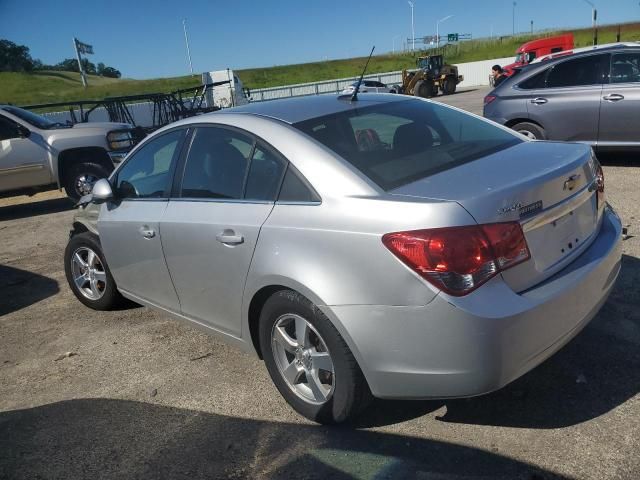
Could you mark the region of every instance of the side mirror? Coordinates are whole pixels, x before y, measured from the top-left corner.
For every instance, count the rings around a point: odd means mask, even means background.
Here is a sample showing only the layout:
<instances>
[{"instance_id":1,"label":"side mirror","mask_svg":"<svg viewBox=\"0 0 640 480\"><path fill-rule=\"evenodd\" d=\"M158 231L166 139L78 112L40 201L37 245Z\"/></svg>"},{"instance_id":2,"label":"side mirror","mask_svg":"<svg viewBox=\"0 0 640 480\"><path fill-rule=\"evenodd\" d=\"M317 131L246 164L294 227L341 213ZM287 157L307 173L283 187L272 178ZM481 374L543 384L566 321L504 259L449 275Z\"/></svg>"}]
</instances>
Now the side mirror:
<instances>
[{"instance_id":1,"label":"side mirror","mask_svg":"<svg viewBox=\"0 0 640 480\"><path fill-rule=\"evenodd\" d=\"M27 128L21 125L18 125L16 131L17 129L17 136L20 138L27 138L31 135L31 131Z\"/></svg>"},{"instance_id":2,"label":"side mirror","mask_svg":"<svg viewBox=\"0 0 640 480\"><path fill-rule=\"evenodd\" d=\"M102 203L114 197L113 191L110 183L108 179L104 178L95 182L91 194L92 198L92 202L97 204Z\"/></svg>"}]
</instances>

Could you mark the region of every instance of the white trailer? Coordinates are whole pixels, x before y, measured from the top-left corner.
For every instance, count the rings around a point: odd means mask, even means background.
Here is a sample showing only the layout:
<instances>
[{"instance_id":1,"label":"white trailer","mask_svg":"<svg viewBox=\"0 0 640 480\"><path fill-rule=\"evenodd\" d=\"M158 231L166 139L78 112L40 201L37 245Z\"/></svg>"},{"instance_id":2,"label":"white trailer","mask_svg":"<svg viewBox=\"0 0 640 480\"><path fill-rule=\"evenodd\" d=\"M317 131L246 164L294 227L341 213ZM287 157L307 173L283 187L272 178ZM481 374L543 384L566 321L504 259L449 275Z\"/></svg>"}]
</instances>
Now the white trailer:
<instances>
[{"instance_id":1,"label":"white trailer","mask_svg":"<svg viewBox=\"0 0 640 480\"><path fill-rule=\"evenodd\" d=\"M202 73L202 83L205 84L223 82L229 82L224 84L215 86L208 90L206 96L208 105L215 105L224 108L247 104L250 100L249 93L244 87L238 76L230 69L216 71L206 72Z\"/></svg>"}]
</instances>

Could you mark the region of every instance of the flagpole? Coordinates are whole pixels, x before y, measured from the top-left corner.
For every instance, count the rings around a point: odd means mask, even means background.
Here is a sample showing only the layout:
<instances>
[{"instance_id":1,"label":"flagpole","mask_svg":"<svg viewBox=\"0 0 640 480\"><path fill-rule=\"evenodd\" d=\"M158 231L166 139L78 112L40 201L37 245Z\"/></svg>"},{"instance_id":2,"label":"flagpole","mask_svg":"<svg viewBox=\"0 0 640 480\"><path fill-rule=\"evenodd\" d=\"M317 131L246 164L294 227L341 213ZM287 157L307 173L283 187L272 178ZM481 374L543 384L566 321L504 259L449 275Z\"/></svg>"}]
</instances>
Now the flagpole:
<instances>
[{"instance_id":1,"label":"flagpole","mask_svg":"<svg viewBox=\"0 0 640 480\"><path fill-rule=\"evenodd\" d=\"M78 42L76 38L74 36L73 40L74 46L76 53L81 78L82 82L84 88L87 88L87 81L84 70L81 60L81 56L78 47Z\"/></svg>"}]
</instances>

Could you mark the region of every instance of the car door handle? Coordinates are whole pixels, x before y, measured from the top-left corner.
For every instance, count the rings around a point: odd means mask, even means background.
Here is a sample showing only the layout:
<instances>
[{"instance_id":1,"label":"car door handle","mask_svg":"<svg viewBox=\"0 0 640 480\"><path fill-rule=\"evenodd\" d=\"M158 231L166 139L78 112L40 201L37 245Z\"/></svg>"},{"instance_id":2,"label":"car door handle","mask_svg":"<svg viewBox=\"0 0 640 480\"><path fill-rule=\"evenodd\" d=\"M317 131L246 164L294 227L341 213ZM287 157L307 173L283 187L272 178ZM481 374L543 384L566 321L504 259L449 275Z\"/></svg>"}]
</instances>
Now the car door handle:
<instances>
[{"instance_id":1,"label":"car door handle","mask_svg":"<svg viewBox=\"0 0 640 480\"><path fill-rule=\"evenodd\" d=\"M546 104L548 101L547 99L540 97L539 97L531 100L529 101L533 104L542 105L542 104Z\"/></svg>"},{"instance_id":2,"label":"car door handle","mask_svg":"<svg viewBox=\"0 0 640 480\"><path fill-rule=\"evenodd\" d=\"M156 233L155 230L146 228L147 227L141 227L139 230L140 234L145 238L150 239L154 237L155 237Z\"/></svg>"},{"instance_id":3,"label":"car door handle","mask_svg":"<svg viewBox=\"0 0 640 480\"><path fill-rule=\"evenodd\" d=\"M244 238L242 235L238 235L232 230L226 230L220 234L216 235L216 240L223 244L230 245L235 245L244 243Z\"/></svg>"},{"instance_id":4,"label":"car door handle","mask_svg":"<svg viewBox=\"0 0 640 480\"><path fill-rule=\"evenodd\" d=\"M624 99L624 96L619 94L610 94L608 95L603 97L604 100L611 102L616 102Z\"/></svg>"}]
</instances>

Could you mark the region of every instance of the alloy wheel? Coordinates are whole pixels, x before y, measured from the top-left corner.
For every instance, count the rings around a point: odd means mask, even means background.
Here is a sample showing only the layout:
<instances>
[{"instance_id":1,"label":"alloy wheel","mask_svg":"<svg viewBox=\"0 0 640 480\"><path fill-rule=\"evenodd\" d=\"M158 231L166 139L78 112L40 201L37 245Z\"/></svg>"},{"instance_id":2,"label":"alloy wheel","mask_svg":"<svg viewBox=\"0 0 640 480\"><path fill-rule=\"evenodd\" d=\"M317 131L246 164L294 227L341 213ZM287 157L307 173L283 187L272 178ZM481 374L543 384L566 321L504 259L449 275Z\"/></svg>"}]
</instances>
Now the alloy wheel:
<instances>
[{"instance_id":1,"label":"alloy wheel","mask_svg":"<svg viewBox=\"0 0 640 480\"><path fill-rule=\"evenodd\" d=\"M74 282L78 290L83 296L92 301L99 300L103 296L105 291L107 278L104 266L99 257L94 251L87 247L80 247L74 251L71 257L71 270Z\"/></svg>"},{"instance_id":2,"label":"alloy wheel","mask_svg":"<svg viewBox=\"0 0 640 480\"><path fill-rule=\"evenodd\" d=\"M527 137L532 140L536 140L537 139L536 135L532 132L527 130L520 130L517 132Z\"/></svg>"},{"instance_id":3,"label":"alloy wheel","mask_svg":"<svg viewBox=\"0 0 640 480\"><path fill-rule=\"evenodd\" d=\"M90 194L92 191L93 186L98 179L95 175L84 173L77 176L74 183L75 189L79 196L84 196Z\"/></svg>"},{"instance_id":4,"label":"alloy wheel","mask_svg":"<svg viewBox=\"0 0 640 480\"><path fill-rule=\"evenodd\" d=\"M296 314L286 314L279 317L274 324L271 337L272 349L278 370L291 390L299 397L305 401L314 404L322 404L328 401L334 390L335 380L334 365L326 344L318 332L307 320Z\"/></svg>"}]
</instances>

